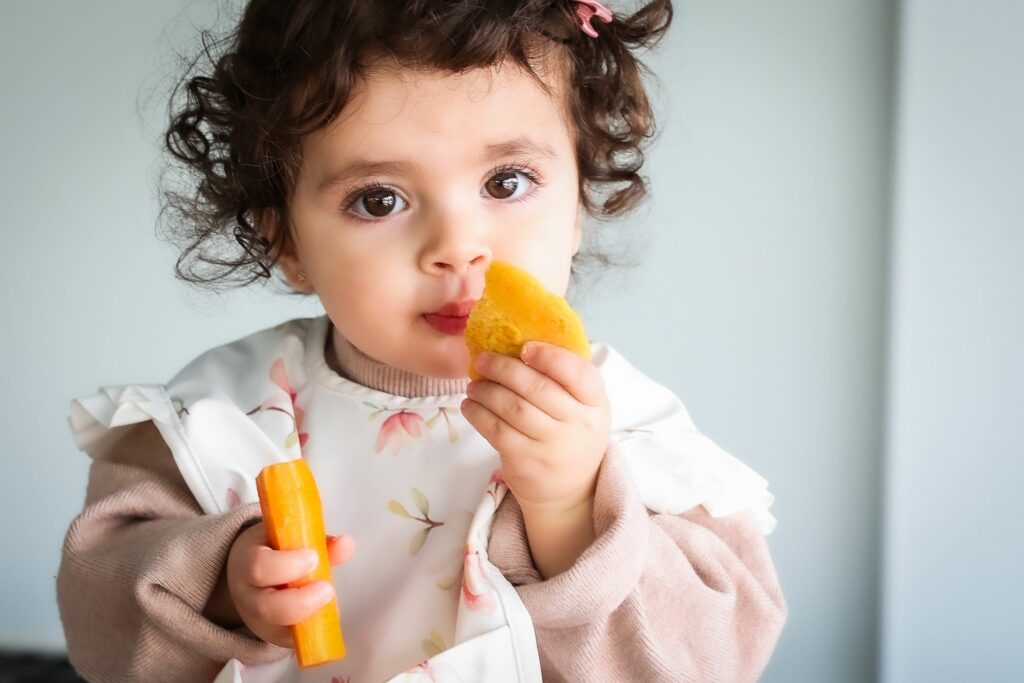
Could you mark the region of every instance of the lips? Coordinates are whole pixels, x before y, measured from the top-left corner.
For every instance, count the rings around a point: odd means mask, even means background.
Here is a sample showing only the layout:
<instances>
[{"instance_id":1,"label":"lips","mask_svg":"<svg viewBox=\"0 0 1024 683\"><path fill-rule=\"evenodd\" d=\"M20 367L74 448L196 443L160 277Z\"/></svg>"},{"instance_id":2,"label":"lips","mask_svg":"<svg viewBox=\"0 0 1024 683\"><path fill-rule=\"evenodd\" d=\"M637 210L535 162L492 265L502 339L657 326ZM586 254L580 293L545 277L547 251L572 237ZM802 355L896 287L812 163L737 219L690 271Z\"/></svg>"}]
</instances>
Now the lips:
<instances>
[{"instance_id":1,"label":"lips","mask_svg":"<svg viewBox=\"0 0 1024 683\"><path fill-rule=\"evenodd\" d=\"M459 335L463 334L469 314L476 304L476 300L466 300L447 304L434 312L422 315L427 323L443 334L454 335Z\"/></svg>"}]
</instances>

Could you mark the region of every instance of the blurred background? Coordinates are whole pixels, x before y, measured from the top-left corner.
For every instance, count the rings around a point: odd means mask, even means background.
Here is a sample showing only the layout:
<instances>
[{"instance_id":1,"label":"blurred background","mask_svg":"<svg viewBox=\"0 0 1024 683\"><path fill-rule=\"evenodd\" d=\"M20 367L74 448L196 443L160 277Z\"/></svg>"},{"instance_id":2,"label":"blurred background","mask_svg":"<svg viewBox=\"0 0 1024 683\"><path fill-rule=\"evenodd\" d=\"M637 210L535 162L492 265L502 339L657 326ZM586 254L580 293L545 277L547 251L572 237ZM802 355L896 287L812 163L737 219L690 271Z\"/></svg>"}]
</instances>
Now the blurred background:
<instances>
[{"instance_id":1,"label":"blurred background","mask_svg":"<svg viewBox=\"0 0 1024 683\"><path fill-rule=\"evenodd\" d=\"M691 0L678 3L674 25L659 51L650 56L661 134L647 158L653 196L642 211L613 228L637 248L641 264L572 293L593 338L611 343L643 371L682 397L699 429L769 480L779 528L768 538L791 613L764 681L1024 681L1021 487L1024 480L1024 57L1024 3L1017 0ZM179 68L174 52L194 53L196 30L231 18L231 4L181 0L4 0L0 5L0 193L5 254L2 285L3 455L1 465L0 651L60 656L64 648L54 582L64 533L83 502L89 458L75 448L66 420L70 400L105 385L164 382L199 352L292 317L321 314L320 307L253 289L215 297L193 293L173 279L174 253L154 237L166 96Z\"/></svg>"}]
</instances>

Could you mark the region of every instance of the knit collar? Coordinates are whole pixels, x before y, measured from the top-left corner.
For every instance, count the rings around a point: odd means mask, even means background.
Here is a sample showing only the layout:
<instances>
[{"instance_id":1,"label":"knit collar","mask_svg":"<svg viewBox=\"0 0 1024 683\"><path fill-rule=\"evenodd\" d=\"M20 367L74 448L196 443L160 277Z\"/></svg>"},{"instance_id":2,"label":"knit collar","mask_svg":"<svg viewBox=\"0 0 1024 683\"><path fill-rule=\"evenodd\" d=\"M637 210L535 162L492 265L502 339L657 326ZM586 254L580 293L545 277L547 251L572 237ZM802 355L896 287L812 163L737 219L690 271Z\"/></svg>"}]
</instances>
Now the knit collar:
<instances>
[{"instance_id":1,"label":"knit collar","mask_svg":"<svg viewBox=\"0 0 1024 683\"><path fill-rule=\"evenodd\" d=\"M332 370L345 378L372 389L404 397L419 397L464 394L469 382L468 378L447 379L420 375L388 365L369 356L349 342L328 319L328 332L326 336L325 361Z\"/></svg>"}]
</instances>

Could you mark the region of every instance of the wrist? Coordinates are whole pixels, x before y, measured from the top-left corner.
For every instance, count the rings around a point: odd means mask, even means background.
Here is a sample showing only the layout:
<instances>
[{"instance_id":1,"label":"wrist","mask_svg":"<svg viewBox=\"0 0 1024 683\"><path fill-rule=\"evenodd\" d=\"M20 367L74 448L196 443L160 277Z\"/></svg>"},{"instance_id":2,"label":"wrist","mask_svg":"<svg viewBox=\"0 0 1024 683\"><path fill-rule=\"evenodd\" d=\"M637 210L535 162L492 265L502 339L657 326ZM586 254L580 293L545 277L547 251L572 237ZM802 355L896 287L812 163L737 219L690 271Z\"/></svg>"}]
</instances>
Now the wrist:
<instances>
[{"instance_id":1,"label":"wrist","mask_svg":"<svg viewBox=\"0 0 1024 683\"><path fill-rule=\"evenodd\" d=\"M522 508L528 544L535 565L543 578L547 579L565 571L573 565L586 548L592 544L595 538L593 519L593 494L571 505L528 505Z\"/></svg>"},{"instance_id":2,"label":"wrist","mask_svg":"<svg viewBox=\"0 0 1024 683\"><path fill-rule=\"evenodd\" d=\"M544 517L560 517L565 515L578 513L580 509L588 504L592 505L594 494L593 488L580 494L555 501L533 501L516 498L525 516Z\"/></svg>"},{"instance_id":3,"label":"wrist","mask_svg":"<svg viewBox=\"0 0 1024 683\"><path fill-rule=\"evenodd\" d=\"M575 492L555 500L534 501L516 496L517 501L525 517L530 516L541 518L546 517L561 517L567 515L579 515L582 508L589 506L592 510L599 471L595 468L582 487Z\"/></svg>"}]
</instances>

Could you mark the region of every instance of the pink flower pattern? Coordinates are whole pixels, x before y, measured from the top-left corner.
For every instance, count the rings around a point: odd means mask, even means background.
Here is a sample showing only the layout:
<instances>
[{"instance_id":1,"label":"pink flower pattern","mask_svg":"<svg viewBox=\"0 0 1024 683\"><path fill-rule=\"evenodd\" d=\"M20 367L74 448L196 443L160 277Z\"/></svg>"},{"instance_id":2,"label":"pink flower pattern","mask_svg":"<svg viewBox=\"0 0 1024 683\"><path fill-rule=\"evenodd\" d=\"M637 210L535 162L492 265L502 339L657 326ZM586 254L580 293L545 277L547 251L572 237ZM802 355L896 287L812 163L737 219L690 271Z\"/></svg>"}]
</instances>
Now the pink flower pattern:
<instances>
[{"instance_id":1,"label":"pink flower pattern","mask_svg":"<svg viewBox=\"0 0 1024 683\"><path fill-rule=\"evenodd\" d=\"M434 425L443 417L447 432L448 441L455 444L458 440L458 432L449 415L451 408L439 407L436 414L426 420L420 413L403 409L394 409L364 401L364 405L373 410L368 417L373 420L383 413L394 413L385 419L379 430L374 450L378 453L386 449L394 456L403 450L415 448L421 441L428 442L431 438L430 432Z\"/></svg>"},{"instance_id":2,"label":"pink flower pattern","mask_svg":"<svg viewBox=\"0 0 1024 683\"><path fill-rule=\"evenodd\" d=\"M404 449L414 447L420 439L429 440L429 433L425 428L424 420L418 413L402 410L386 418L379 429L374 451L378 453L386 449L395 456Z\"/></svg>"},{"instance_id":3,"label":"pink flower pattern","mask_svg":"<svg viewBox=\"0 0 1024 683\"><path fill-rule=\"evenodd\" d=\"M498 487L506 485L505 484L501 467L493 471L491 475L488 488L486 492L492 499L496 507L498 506L497 495Z\"/></svg>"},{"instance_id":4,"label":"pink flower pattern","mask_svg":"<svg viewBox=\"0 0 1024 683\"><path fill-rule=\"evenodd\" d=\"M488 591L479 552L472 543L466 544L462 588L462 595L468 608L472 610L492 610L495 606L494 596Z\"/></svg>"},{"instance_id":5,"label":"pink flower pattern","mask_svg":"<svg viewBox=\"0 0 1024 683\"><path fill-rule=\"evenodd\" d=\"M303 422L304 412L296 403L297 393L291 386L287 376L283 358L278 358L273 364L270 370L270 377L271 381L287 393L293 410L293 417L294 421L300 448L304 447L308 439L308 434L301 432L301 426Z\"/></svg>"},{"instance_id":6,"label":"pink flower pattern","mask_svg":"<svg viewBox=\"0 0 1024 683\"><path fill-rule=\"evenodd\" d=\"M429 659L428 659L421 662L407 671L403 672L408 675L414 675L421 674L426 676L431 681L435 681L437 680L435 671L431 665Z\"/></svg>"},{"instance_id":7,"label":"pink flower pattern","mask_svg":"<svg viewBox=\"0 0 1024 683\"><path fill-rule=\"evenodd\" d=\"M255 413L273 410L284 413L291 417L295 428L285 441L285 447L289 448L298 443L300 450L304 447L308 440L308 434L301 431L304 415L303 409L296 404L297 393L288 380L283 358L277 358L270 368L269 377L272 382L285 392L288 397L289 409L283 408L279 405L281 401L279 396L269 396L258 407L246 413L251 416Z\"/></svg>"}]
</instances>

